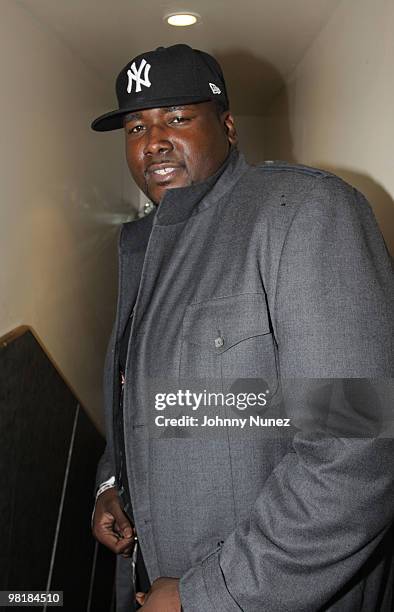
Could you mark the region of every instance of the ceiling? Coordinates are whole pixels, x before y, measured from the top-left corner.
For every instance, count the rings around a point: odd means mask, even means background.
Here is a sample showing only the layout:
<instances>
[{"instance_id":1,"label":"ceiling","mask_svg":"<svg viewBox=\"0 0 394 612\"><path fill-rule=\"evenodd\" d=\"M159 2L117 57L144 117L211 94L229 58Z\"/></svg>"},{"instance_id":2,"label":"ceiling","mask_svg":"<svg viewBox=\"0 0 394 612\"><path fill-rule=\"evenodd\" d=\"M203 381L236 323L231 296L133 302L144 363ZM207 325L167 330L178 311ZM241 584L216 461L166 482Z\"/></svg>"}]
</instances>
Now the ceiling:
<instances>
[{"instance_id":1,"label":"ceiling","mask_svg":"<svg viewBox=\"0 0 394 612\"><path fill-rule=\"evenodd\" d=\"M267 103L283 84L283 80L297 64L338 5L341 0L169 0L35 0L18 0L20 4L44 25L57 33L70 48L79 55L88 66L108 82L108 88L112 92L115 77L122 67L136 55L161 45L165 46L181 42L207 51L216 56L223 68L228 88L232 109L235 114L262 115ZM189 28L174 28L163 22L163 15L178 10L190 10L201 14L202 22Z\"/></svg>"}]
</instances>

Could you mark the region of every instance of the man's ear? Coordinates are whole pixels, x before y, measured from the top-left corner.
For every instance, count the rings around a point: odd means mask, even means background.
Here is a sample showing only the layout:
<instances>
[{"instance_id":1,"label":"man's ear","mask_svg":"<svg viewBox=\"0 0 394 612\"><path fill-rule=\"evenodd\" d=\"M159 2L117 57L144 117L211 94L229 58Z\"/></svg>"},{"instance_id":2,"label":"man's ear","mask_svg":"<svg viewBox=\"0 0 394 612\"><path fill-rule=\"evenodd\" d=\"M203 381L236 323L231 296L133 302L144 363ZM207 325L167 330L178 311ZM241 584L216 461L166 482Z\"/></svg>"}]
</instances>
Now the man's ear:
<instances>
[{"instance_id":1,"label":"man's ear","mask_svg":"<svg viewBox=\"0 0 394 612\"><path fill-rule=\"evenodd\" d=\"M236 130L234 118L230 111L227 110L222 113L221 117L226 133L227 138L231 146L232 145L236 145L238 142L238 138Z\"/></svg>"}]
</instances>

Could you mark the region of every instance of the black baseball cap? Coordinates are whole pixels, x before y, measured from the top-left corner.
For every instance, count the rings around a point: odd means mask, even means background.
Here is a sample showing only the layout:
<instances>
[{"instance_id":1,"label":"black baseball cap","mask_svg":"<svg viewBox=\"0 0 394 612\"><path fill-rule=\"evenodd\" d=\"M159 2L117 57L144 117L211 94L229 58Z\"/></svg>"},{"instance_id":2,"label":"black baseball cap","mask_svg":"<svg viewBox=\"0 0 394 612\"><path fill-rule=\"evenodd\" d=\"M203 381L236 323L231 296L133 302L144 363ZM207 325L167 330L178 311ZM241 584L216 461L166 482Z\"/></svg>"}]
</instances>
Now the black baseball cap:
<instances>
[{"instance_id":1,"label":"black baseball cap","mask_svg":"<svg viewBox=\"0 0 394 612\"><path fill-rule=\"evenodd\" d=\"M133 111L154 108L196 103L212 100L218 101L224 110L228 110L229 104L224 77L220 66L214 57L202 51L193 49L189 46L184 44L179 44L168 47L159 47L155 50L138 55L125 66L119 74L116 80L116 92L119 108L98 117L91 124L92 129L98 131L108 131L123 128L123 116Z\"/></svg>"}]
</instances>

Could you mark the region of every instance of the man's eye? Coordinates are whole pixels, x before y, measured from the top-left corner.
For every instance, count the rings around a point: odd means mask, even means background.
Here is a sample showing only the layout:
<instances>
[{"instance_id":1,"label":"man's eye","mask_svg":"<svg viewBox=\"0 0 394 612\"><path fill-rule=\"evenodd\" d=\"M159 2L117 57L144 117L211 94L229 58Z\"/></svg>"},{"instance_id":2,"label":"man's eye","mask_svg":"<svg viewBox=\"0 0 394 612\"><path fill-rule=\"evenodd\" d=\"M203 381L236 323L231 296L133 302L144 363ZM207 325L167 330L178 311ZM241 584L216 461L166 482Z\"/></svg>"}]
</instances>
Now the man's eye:
<instances>
[{"instance_id":1,"label":"man's eye","mask_svg":"<svg viewBox=\"0 0 394 612\"><path fill-rule=\"evenodd\" d=\"M178 124L183 123L189 121L189 118L181 116L177 116L173 118L170 123L173 123Z\"/></svg>"},{"instance_id":2,"label":"man's eye","mask_svg":"<svg viewBox=\"0 0 394 612\"><path fill-rule=\"evenodd\" d=\"M141 125L135 125L135 126L128 128L127 133L130 134L134 134L140 132L143 128L145 126Z\"/></svg>"}]
</instances>

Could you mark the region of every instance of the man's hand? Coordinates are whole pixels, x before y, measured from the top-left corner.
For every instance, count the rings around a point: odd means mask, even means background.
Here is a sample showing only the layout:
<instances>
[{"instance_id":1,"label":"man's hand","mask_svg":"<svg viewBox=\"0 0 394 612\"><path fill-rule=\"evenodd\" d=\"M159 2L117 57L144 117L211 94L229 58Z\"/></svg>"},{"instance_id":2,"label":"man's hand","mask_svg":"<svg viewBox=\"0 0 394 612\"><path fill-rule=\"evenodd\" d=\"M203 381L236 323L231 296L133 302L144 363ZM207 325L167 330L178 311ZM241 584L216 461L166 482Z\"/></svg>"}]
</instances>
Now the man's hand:
<instances>
[{"instance_id":1,"label":"man's hand","mask_svg":"<svg viewBox=\"0 0 394 612\"><path fill-rule=\"evenodd\" d=\"M135 532L127 517L122 509L116 488L110 488L100 494L97 500L93 520L93 525L92 529L94 537L113 552L117 554L121 554L125 557L130 556L134 546L134 538Z\"/></svg>"},{"instance_id":2,"label":"man's hand","mask_svg":"<svg viewBox=\"0 0 394 612\"><path fill-rule=\"evenodd\" d=\"M142 606L141 611L146 612L181 612L181 603L178 586L179 584L179 578L160 577L154 581L148 593L136 593L136 601Z\"/></svg>"}]
</instances>

